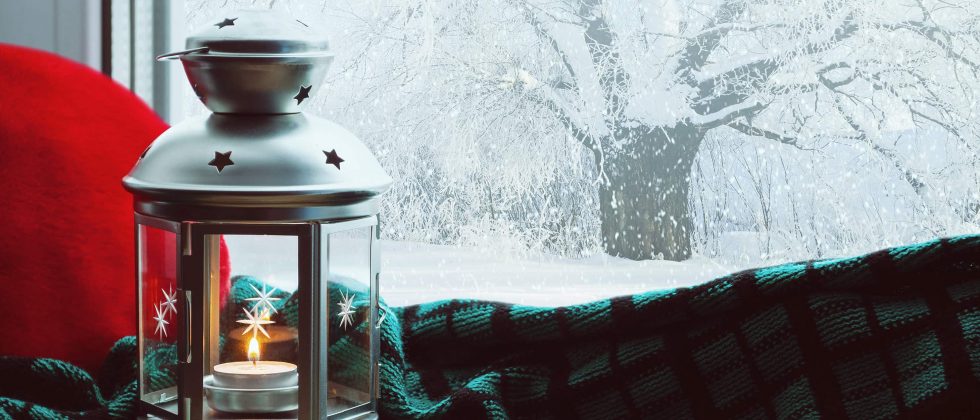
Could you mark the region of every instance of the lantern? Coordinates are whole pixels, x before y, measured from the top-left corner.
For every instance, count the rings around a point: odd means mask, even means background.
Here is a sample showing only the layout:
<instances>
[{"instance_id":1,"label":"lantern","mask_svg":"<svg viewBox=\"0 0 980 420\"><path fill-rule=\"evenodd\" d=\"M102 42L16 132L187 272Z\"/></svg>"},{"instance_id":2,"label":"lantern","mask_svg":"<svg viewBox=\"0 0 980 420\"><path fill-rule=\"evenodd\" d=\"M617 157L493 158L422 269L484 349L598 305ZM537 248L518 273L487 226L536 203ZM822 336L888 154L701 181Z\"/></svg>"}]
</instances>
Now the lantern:
<instances>
[{"instance_id":1,"label":"lantern","mask_svg":"<svg viewBox=\"0 0 980 420\"><path fill-rule=\"evenodd\" d=\"M222 16L187 40L188 50L160 57L180 59L196 94L213 113L179 123L160 135L143 154L122 184L134 195L139 331L139 403L143 414L171 418L231 418L258 415L306 419L374 417L376 413L380 324L384 320L378 304L378 200L392 182L366 147L351 133L335 124L300 112L316 94L332 57L326 40L309 23L269 11L241 11ZM231 284L223 282L222 270L231 267Z\"/></svg>"}]
</instances>

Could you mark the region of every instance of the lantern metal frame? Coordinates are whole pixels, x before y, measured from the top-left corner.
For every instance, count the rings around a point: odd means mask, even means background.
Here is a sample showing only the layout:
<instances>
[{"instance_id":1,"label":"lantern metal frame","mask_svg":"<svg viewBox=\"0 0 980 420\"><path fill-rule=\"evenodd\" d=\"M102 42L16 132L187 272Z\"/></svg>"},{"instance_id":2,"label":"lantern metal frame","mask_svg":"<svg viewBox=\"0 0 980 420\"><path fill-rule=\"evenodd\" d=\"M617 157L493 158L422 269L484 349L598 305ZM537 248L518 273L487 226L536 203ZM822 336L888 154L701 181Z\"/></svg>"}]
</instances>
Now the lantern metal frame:
<instances>
[{"instance_id":1,"label":"lantern metal frame","mask_svg":"<svg viewBox=\"0 0 980 420\"><path fill-rule=\"evenodd\" d=\"M180 222L145 215L137 212L135 216L136 246L139 247L139 225L145 225L175 233L177 240L177 287L182 304L178 316L177 348L178 352L177 414L143 399L143 381L137 381L141 412L163 417L200 418L194 413L206 413L203 380L213 366L218 353L217 331L220 301L213 296L218 293L219 279L218 266L214 264L218 257L218 235L269 235L293 237L297 239L297 255L299 310L297 369L299 373L298 419L313 418L313 413L320 413L321 418L360 418L370 416L377 412L379 372L376 362L380 358L379 299L380 255L378 242L380 235L378 215L373 215L359 218L334 220L290 221L281 223L232 221ZM328 267L323 267L321 262L329 263L329 244L324 240L332 234L370 227L370 310L367 324L370 331L370 360L374 361L369 378L369 402L328 415L327 398L321 391L328 389L328 350L329 324L327 279ZM137 296L142 296L140 276L141 253L137 252ZM143 372L143 339L139 343L139 372ZM137 299L137 313L142 314L142 299ZM143 338L143 321L140 317L139 336Z\"/></svg>"}]
</instances>

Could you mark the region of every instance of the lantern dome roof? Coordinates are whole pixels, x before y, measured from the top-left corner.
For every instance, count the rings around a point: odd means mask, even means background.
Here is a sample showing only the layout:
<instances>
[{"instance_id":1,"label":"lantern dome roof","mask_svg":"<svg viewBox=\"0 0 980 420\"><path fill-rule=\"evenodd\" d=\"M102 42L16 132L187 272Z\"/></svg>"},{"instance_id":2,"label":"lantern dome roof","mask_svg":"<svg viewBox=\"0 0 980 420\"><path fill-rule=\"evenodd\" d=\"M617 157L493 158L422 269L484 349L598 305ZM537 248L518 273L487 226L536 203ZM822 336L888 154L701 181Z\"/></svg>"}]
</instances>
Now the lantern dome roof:
<instances>
[{"instance_id":1,"label":"lantern dome roof","mask_svg":"<svg viewBox=\"0 0 980 420\"><path fill-rule=\"evenodd\" d=\"M134 194L137 211L148 215L174 219L281 220L307 220L366 216L377 212L377 199L393 182L369 150L351 133L337 124L315 117L302 114L262 115L215 114L188 119L162 133L143 154L123 183L126 189Z\"/></svg>"}]
</instances>

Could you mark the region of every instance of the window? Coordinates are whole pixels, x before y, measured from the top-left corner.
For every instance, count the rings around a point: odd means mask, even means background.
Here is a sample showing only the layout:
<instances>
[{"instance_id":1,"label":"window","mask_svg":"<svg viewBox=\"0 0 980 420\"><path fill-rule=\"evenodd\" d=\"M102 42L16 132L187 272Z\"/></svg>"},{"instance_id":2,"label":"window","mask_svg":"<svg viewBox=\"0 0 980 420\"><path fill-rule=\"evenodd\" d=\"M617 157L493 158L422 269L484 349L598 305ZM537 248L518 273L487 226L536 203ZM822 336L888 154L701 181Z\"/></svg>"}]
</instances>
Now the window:
<instances>
[{"instance_id":1,"label":"window","mask_svg":"<svg viewBox=\"0 0 980 420\"><path fill-rule=\"evenodd\" d=\"M395 306L455 296L547 305L581 302L608 296L693 284L740 269L787 261L848 255L940 236L977 231L980 220L980 161L976 102L980 91L980 4L966 0L887 2L856 0L708 0L507 0L325 2L292 0L208 2L193 0L184 5L188 30L208 24L222 11L245 7L268 7L289 12L328 32L337 56L321 92L306 110L343 124L361 137L396 181L383 206L382 296ZM205 112L191 93L182 98L188 113Z\"/></svg>"},{"instance_id":2,"label":"window","mask_svg":"<svg viewBox=\"0 0 980 420\"><path fill-rule=\"evenodd\" d=\"M163 120L173 124L183 118L182 103L183 90L190 90L182 70L165 62L153 61L157 55L180 49L184 42L183 1L121 0L106 0L101 4L104 21L108 21L109 27L103 34L108 68L104 69L116 82L128 88L154 109Z\"/></svg>"}]
</instances>

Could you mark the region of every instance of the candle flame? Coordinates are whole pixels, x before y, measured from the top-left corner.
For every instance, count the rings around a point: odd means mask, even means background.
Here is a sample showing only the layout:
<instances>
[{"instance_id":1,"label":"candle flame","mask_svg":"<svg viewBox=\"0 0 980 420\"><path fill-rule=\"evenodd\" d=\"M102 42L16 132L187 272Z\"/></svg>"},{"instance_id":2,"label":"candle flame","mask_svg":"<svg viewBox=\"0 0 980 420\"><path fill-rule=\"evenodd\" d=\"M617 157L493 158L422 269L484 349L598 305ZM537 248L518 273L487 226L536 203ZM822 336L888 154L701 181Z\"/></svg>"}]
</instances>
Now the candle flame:
<instances>
[{"instance_id":1,"label":"candle flame","mask_svg":"<svg viewBox=\"0 0 980 420\"><path fill-rule=\"evenodd\" d=\"M254 367L256 364L260 357L259 347L257 339L253 336L250 340L248 346L247 354L248 360L252 362Z\"/></svg>"}]
</instances>

